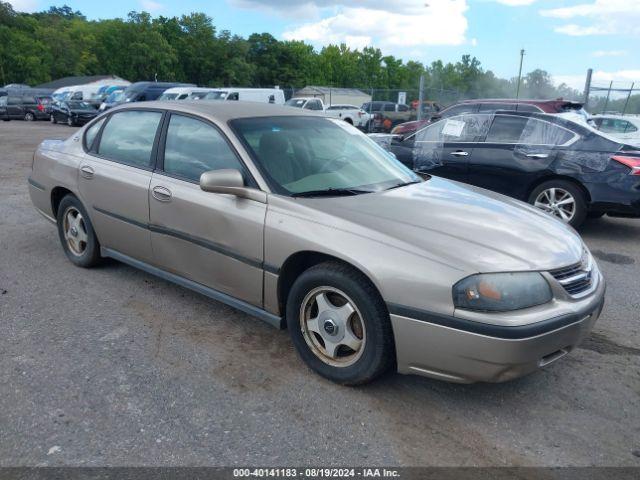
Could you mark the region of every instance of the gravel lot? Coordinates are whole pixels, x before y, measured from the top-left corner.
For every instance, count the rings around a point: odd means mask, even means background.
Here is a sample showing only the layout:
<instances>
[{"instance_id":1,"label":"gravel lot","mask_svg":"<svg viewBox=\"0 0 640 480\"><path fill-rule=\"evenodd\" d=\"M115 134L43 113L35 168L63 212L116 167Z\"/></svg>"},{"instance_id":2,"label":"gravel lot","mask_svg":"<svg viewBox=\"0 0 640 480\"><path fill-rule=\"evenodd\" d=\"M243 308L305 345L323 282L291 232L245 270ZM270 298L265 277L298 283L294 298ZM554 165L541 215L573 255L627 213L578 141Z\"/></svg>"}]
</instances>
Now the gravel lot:
<instances>
[{"instance_id":1,"label":"gravel lot","mask_svg":"<svg viewBox=\"0 0 640 480\"><path fill-rule=\"evenodd\" d=\"M490 466L573 465L640 466L640 242L640 220L603 218L589 223L581 230L608 280L607 303L590 339L567 358L536 374L505 384L458 385L392 374L369 386L358 388L338 387L311 373L296 356L286 331L279 331L230 308L114 261L94 270L77 269L64 257L54 227L34 211L29 200L26 182L34 149L43 138L65 138L73 131L69 127L14 121L0 124L0 465L337 465L437 465Z\"/></svg>"}]
</instances>

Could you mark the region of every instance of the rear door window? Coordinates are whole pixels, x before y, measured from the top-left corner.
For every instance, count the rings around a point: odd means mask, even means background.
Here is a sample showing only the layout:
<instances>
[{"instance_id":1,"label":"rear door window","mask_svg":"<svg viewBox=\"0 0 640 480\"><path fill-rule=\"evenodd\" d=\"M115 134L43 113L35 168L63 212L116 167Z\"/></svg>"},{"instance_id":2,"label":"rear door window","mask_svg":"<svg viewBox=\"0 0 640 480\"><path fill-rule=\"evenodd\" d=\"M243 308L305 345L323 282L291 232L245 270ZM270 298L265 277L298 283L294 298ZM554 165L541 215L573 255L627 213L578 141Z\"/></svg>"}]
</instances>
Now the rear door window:
<instances>
[{"instance_id":1,"label":"rear door window","mask_svg":"<svg viewBox=\"0 0 640 480\"><path fill-rule=\"evenodd\" d=\"M151 168L151 156L157 131L163 113L154 111L127 111L113 114L103 129L98 150L98 154L114 161L139 168Z\"/></svg>"},{"instance_id":2,"label":"rear door window","mask_svg":"<svg viewBox=\"0 0 640 480\"><path fill-rule=\"evenodd\" d=\"M496 115L492 125L486 138L486 143L518 143L520 140L524 129L529 119L528 117Z\"/></svg>"}]
</instances>

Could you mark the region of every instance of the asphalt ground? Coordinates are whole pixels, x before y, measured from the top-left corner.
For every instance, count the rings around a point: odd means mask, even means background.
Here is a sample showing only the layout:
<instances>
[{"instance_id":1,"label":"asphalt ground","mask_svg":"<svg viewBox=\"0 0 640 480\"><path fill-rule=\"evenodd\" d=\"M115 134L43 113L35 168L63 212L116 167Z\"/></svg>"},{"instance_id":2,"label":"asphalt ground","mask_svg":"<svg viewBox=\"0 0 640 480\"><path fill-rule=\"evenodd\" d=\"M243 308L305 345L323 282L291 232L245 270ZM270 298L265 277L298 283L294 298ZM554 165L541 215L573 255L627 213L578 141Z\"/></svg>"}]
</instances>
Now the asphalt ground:
<instances>
[{"instance_id":1,"label":"asphalt ground","mask_svg":"<svg viewBox=\"0 0 640 480\"><path fill-rule=\"evenodd\" d=\"M458 385L392 373L371 385L355 388L337 386L315 375L298 359L287 334L228 307L114 261L92 271L75 267L63 255L55 228L32 209L26 183L34 149L44 138L65 138L74 131L66 126L14 121L0 124L0 466L40 465L131 466L135 465L300 466L308 465L469 466L640 466L640 220L604 218L587 223L581 231L608 281L607 304L589 340L562 360L528 377L502 384Z\"/></svg>"}]
</instances>

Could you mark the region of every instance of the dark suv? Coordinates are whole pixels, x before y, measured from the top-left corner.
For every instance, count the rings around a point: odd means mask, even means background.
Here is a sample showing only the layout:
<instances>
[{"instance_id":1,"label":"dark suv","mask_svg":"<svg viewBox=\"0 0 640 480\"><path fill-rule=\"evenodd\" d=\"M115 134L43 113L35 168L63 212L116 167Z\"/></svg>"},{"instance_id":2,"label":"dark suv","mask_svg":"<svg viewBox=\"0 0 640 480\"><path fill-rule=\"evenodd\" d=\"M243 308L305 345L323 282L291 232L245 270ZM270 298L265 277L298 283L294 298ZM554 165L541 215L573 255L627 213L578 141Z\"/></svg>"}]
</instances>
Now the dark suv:
<instances>
[{"instance_id":1,"label":"dark suv","mask_svg":"<svg viewBox=\"0 0 640 480\"><path fill-rule=\"evenodd\" d=\"M478 99L462 101L452 105L434 115L429 116L420 120L404 123L396 126L390 133L406 135L410 134L437 120L465 113L491 113L501 110L528 112L548 113L553 114L569 112L581 112L584 104L577 102L564 100L560 98L553 100L509 99Z\"/></svg>"},{"instance_id":2,"label":"dark suv","mask_svg":"<svg viewBox=\"0 0 640 480\"><path fill-rule=\"evenodd\" d=\"M41 120L49 118L48 108L51 102L51 97L47 96L30 94L31 93L19 94L9 93L8 95L0 97L0 118L5 121L16 119L21 119L27 121Z\"/></svg>"}]
</instances>

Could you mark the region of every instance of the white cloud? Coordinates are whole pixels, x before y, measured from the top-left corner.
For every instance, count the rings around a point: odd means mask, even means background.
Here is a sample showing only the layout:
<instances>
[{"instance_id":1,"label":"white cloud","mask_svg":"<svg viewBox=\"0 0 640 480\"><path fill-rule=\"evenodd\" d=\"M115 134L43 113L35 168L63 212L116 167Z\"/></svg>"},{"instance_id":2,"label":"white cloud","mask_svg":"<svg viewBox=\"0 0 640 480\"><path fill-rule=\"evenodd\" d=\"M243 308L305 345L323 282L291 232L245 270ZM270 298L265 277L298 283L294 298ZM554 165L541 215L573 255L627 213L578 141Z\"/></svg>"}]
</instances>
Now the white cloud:
<instances>
[{"instance_id":1,"label":"white cloud","mask_svg":"<svg viewBox=\"0 0 640 480\"><path fill-rule=\"evenodd\" d=\"M153 13L161 10L164 9L164 5L160 3L153 0L141 0L140 3L141 6L146 12Z\"/></svg>"},{"instance_id":2,"label":"white cloud","mask_svg":"<svg viewBox=\"0 0 640 480\"><path fill-rule=\"evenodd\" d=\"M324 9L328 16L318 20L292 26L282 34L285 39L303 40L319 45L334 43L344 43L356 49L373 43L383 48L413 47L431 45L460 45L466 42L465 34L468 24L465 14L467 7L466 0L403 0L392 5L384 2L369 0L357 1L357 8L352 2L321 0L313 3L318 9ZM329 2L331 7L326 12ZM275 3L269 2L272 8Z\"/></svg>"},{"instance_id":3,"label":"white cloud","mask_svg":"<svg viewBox=\"0 0 640 480\"><path fill-rule=\"evenodd\" d=\"M593 52L592 51L592 56L597 57L616 57L625 56L629 53L625 50L597 50Z\"/></svg>"},{"instance_id":4,"label":"white cloud","mask_svg":"<svg viewBox=\"0 0 640 480\"><path fill-rule=\"evenodd\" d=\"M509 6L525 6L533 4L536 0L494 0L498 3Z\"/></svg>"},{"instance_id":5,"label":"white cloud","mask_svg":"<svg viewBox=\"0 0 640 480\"><path fill-rule=\"evenodd\" d=\"M584 3L572 6L539 11L542 16L568 21L572 22L554 28L556 32L572 36L604 35L611 34L623 34L640 35L640 0L595 0L590 3ZM580 19L582 23L575 22Z\"/></svg>"},{"instance_id":6,"label":"white cloud","mask_svg":"<svg viewBox=\"0 0 640 480\"><path fill-rule=\"evenodd\" d=\"M37 10L39 6L37 0L8 0L8 3L12 5L13 9L20 12L32 12Z\"/></svg>"},{"instance_id":7,"label":"white cloud","mask_svg":"<svg viewBox=\"0 0 640 480\"><path fill-rule=\"evenodd\" d=\"M593 72L592 77L592 85L596 85L602 87L607 87L612 80L616 86L624 88L629 88L632 82L640 84L640 70L622 70L609 72L607 71L598 70ZM586 78L586 71L584 74L572 75L552 75L553 80L556 85L565 84L580 91L584 89Z\"/></svg>"}]
</instances>

